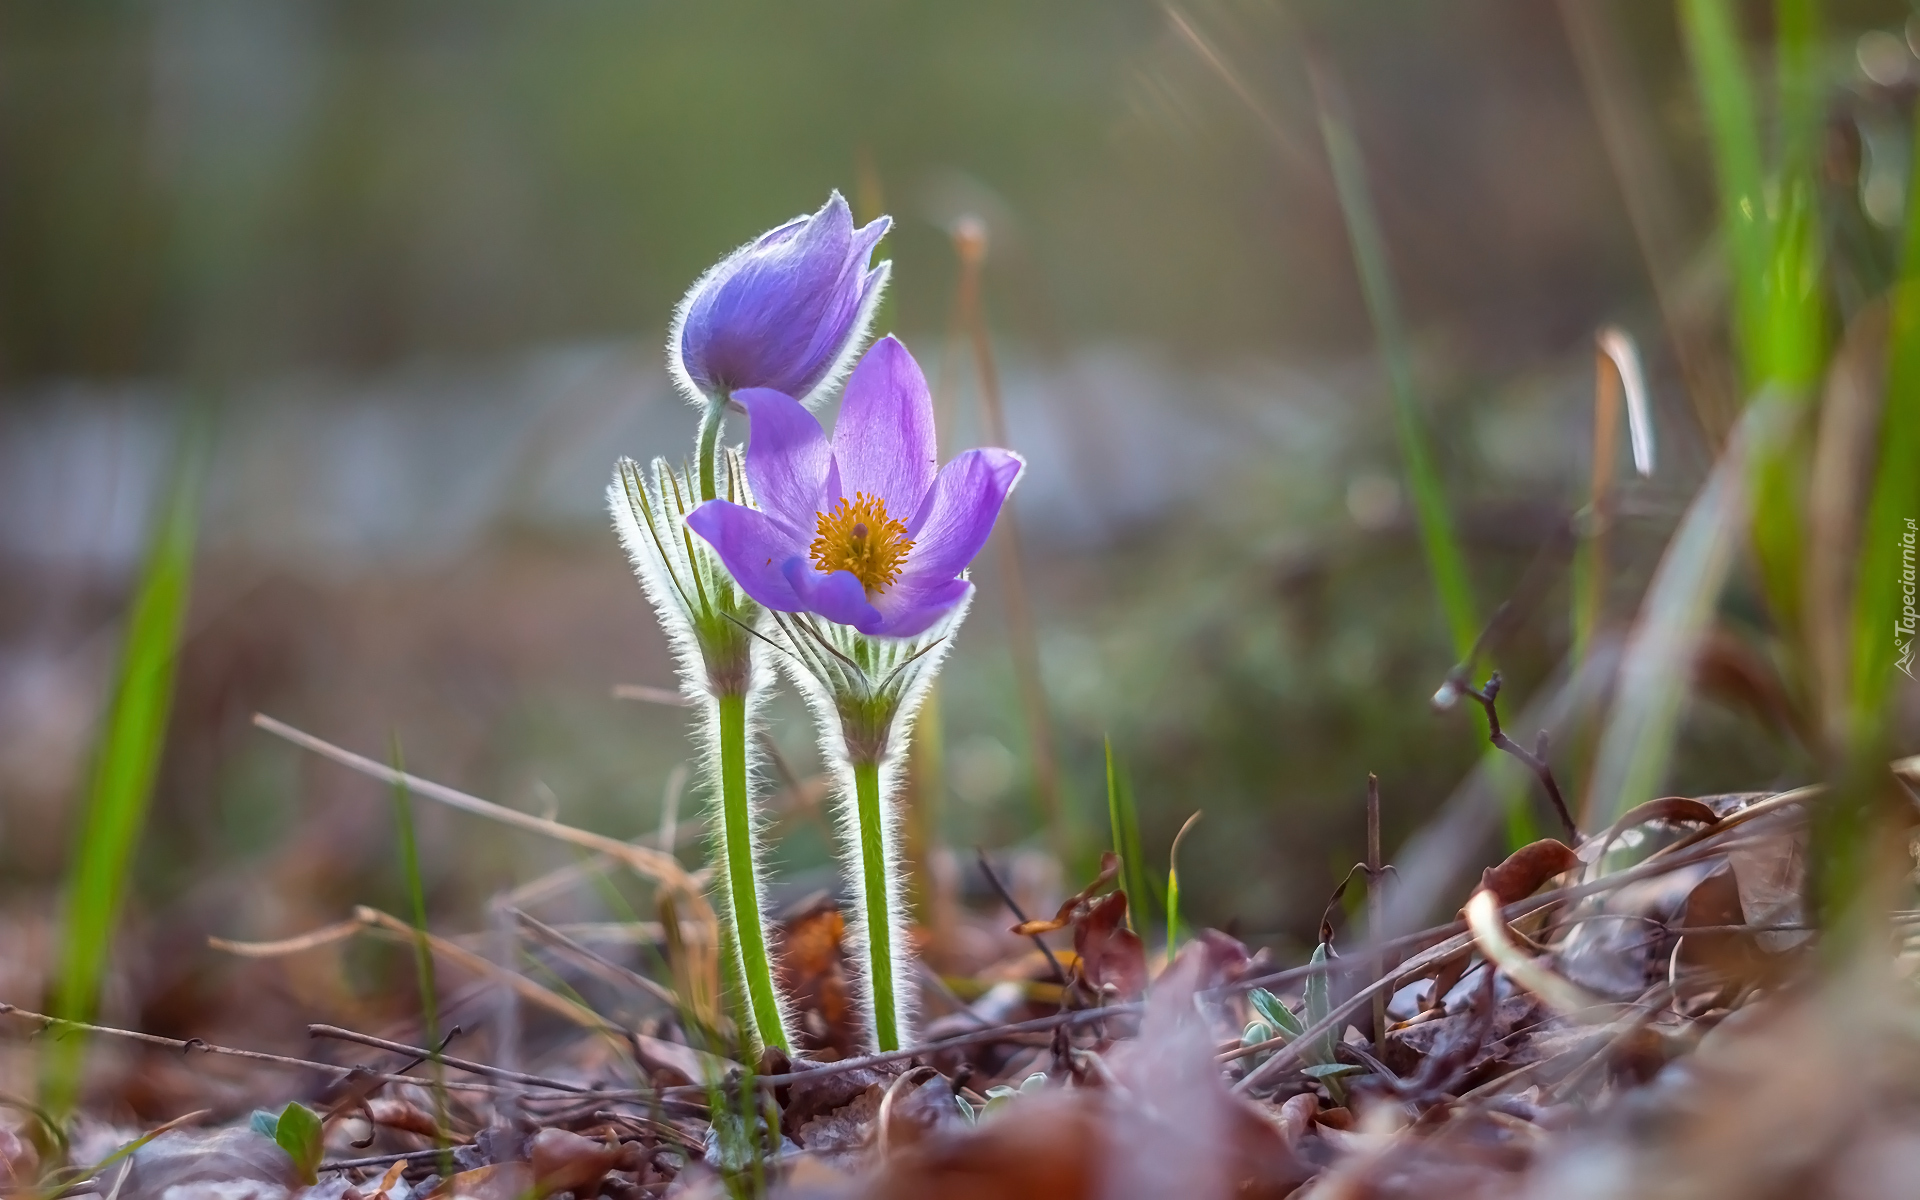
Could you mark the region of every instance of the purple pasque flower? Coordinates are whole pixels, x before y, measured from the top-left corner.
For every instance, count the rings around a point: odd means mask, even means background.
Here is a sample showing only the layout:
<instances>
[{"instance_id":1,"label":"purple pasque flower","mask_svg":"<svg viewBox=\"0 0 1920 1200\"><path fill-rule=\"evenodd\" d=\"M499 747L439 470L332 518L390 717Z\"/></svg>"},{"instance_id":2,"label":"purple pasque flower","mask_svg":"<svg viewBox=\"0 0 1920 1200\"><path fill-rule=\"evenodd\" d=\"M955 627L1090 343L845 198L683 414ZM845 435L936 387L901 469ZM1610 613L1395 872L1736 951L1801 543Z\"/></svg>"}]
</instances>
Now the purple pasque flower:
<instances>
[{"instance_id":1,"label":"purple pasque flower","mask_svg":"<svg viewBox=\"0 0 1920 1200\"><path fill-rule=\"evenodd\" d=\"M694 283L676 313L669 346L668 359L684 390L706 397L743 389L769 388L810 402L832 384L856 355L891 269L888 261L868 270L869 255L891 225L884 216L857 230L846 202L836 190L818 213L792 219L729 255Z\"/></svg>"},{"instance_id":2,"label":"purple pasque flower","mask_svg":"<svg viewBox=\"0 0 1920 1200\"><path fill-rule=\"evenodd\" d=\"M966 596L972 585L961 575L985 543L1025 462L1010 450L988 448L965 451L938 470L932 400L923 374L904 346L890 335L875 343L851 374L831 441L814 416L786 393L754 388L735 393L751 421L744 468L758 509L716 499L701 505L686 517L687 526L711 544L742 590L766 607L780 612L811 612L875 637L911 637L928 630Z\"/></svg>"}]
</instances>

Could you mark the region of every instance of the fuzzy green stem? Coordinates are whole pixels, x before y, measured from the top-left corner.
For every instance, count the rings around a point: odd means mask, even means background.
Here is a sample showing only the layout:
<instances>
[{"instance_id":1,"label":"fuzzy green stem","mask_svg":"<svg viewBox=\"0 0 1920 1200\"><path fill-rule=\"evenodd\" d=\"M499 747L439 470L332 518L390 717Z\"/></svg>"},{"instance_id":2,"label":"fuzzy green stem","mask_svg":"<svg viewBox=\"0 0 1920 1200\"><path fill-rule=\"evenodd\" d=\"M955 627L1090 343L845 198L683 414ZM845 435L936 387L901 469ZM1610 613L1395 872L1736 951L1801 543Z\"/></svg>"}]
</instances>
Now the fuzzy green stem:
<instances>
[{"instance_id":1,"label":"fuzzy green stem","mask_svg":"<svg viewBox=\"0 0 1920 1200\"><path fill-rule=\"evenodd\" d=\"M715 499L718 494L716 462L729 398L724 391L709 397L700 430L697 449L699 493L702 501Z\"/></svg>"},{"instance_id":2,"label":"fuzzy green stem","mask_svg":"<svg viewBox=\"0 0 1920 1200\"><path fill-rule=\"evenodd\" d=\"M900 1049L895 1002L887 867L885 855L885 839L881 816L879 763L871 761L856 761L853 765L864 887L870 969L869 985L872 998L877 1049L883 1053Z\"/></svg>"},{"instance_id":3,"label":"fuzzy green stem","mask_svg":"<svg viewBox=\"0 0 1920 1200\"><path fill-rule=\"evenodd\" d=\"M749 817L749 792L746 762L746 696L734 693L717 697L719 721L718 749L729 905L739 952L741 969L752 1015L761 1044L789 1050L778 1007L757 893Z\"/></svg>"}]
</instances>

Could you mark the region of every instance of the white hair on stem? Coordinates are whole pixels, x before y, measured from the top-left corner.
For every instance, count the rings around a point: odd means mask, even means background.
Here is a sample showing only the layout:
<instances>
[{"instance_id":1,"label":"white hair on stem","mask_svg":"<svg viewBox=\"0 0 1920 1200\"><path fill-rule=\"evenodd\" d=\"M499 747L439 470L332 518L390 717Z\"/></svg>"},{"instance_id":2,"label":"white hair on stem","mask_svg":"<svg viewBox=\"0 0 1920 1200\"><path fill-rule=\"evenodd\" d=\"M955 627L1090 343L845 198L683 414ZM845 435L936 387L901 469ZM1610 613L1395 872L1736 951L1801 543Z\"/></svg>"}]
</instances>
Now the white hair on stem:
<instances>
[{"instance_id":1,"label":"white hair on stem","mask_svg":"<svg viewBox=\"0 0 1920 1200\"><path fill-rule=\"evenodd\" d=\"M811 619L770 617L787 652L779 657L780 668L801 693L815 717L822 759L832 766L835 785L834 818L839 834L839 852L853 896L846 943L854 974L851 988L864 1019L868 1046L877 1046L877 1017L872 983L866 880L853 760L842 702L867 700L876 690L894 695L878 765L878 786L892 979L896 1035L901 1049L912 1045L917 1005L907 938L907 880L902 865L901 813L897 801L910 739L919 710L974 595L971 589L935 627L911 639L870 638L840 624L814 623L810 629L832 649L810 646L800 623ZM848 661L861 643L879 652L880 678L854 673Z\"/></svg>"},{"instance_id":2,"label":"white hair on stem","mask_svg":"<svg viewBox=\"0 0 1920 1200\"><path fill-rule=\"evenodd\" d=\"M728 622L723 597L739 598L731 579L706 546L684 529L684 516L695 498L687 472L675 472L664 459L654 459L651 487L636 462L621 458L607 493L614 528L673 651L682 691L697 715L692 727L697 757L716 817L709 825L716 863L728 863L726 825L721 810L719 693L724 688L743 688L748 797L758 794L765 763L755 749L765 700L774 676L750 636L745 636L746 671L738 677L716 676L696 624L696 613L710 622ZM764 926L767 912L764 826L756 805L747 804L755 899ZM790 1052L798 1058L789 999L775 984L774 1000ZM726 928L738 929L730 888L718 886L716 910ZM738 932L728 940L733 978L744 984L747 974ZM726 453L729 489L746 487L736 451ZM754 620L758 606L744 600L732 617ZM772 941L764 927L761 934L778 981Z\"/></svg>"}]
</instances>

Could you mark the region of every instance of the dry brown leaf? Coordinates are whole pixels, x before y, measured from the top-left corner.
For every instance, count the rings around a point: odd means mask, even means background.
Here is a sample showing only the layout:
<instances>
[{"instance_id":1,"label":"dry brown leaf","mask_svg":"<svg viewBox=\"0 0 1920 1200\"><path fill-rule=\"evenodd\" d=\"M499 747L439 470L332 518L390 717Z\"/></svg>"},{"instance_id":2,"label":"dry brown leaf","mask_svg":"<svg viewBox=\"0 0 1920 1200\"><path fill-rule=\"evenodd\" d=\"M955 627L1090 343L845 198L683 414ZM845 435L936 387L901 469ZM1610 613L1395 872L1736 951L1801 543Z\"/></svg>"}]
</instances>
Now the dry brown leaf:
<instances>
[{"instance_id":1,"label":"dry brown leaf","mask_svg":"<svg viewBox=\"0 0 1920 1200\"><path fill-rule=\"evenodd\" d=\"M631 1036L635 1057L657 1085L664 1086L705 1085L725 1079L729 1073L738 1069L730 1061L676 1042L636 1033Z\"/></svg>"},{"instance_id":2,"label":"dry brown leaf","mask_svg":"<svg viewBox=\"0 0 1920 1200\"><path fill-rule=\"evenodd\" d=\"M1144 946L1139 936L1125 926L1127 898L1123 891L1117 891L1092 905L1073 921L1074 946L1081 978L1098 993L1110 985L1120 1000L1130 1000L1143 992L1148 979Z\"/></svg>"},{"instance_id":3,"label":"dry brown leaf","mask_svg":"<svg viewBox=\"0 0 1920 1200\"><path fill-rule=\"evenodd\" d=\"M1624 814L1601 834L1584 842L1578 852L1580 859L1589 864L1598 863L1626 831L1648 824L1697 825L1710 829L1720 823L1720 813L1703 801L1687 797L1671 796L1648 801L1635 807Z\"/></svg>"},{"instance_id":4,"label":"dry brown leaf","mask_svg":"<svg viewBox=\"0 0 1920 1200\"><path fill-rule=\"evenodd\" d=\"M535 1180L533 1166L524 1162L509 1162L489 1165L455 1174L442 1181L428 1196L428 1200L522 1200L534 1190Z\"/></svg>"},{"instance_id":5,"label":"dry brown leaf","mask_svg":"<svg viewBox=\"0 0 1920 1200\"><path fill-rule=\"evenodd\" d=\"M778 928L776 968L800 1034L800 1049L815 1056L831 1051L844 1058L859 1053L864 1032L859 1014L852 1001L844 950L845 918L837 904L823 892L796 905L781 921Z\"/></svg>"},{"instance_id":6,"label":"dry brown leaf","mask_svg":"<svg viewBox=\"0 0 1920 1200\"><path fill-rule=\"evenodd\" d=\"M1282 1200L1313 1173L1293 1153L1277 1124L1247 1103L1229 1103L1204 1128L1170 1119L1138 1096L1105 1089L1052 1089L1017 1100L1008 1110L968 1132L936 1134L901 1150L864 1181L834 1195L880 1200L1125 1200L1178 1194L1185 1200ZM1187 1178L1177 1192L1166 1191L1153 1162L1180 1166L1203 1161L1211 1178Z\"/></svg>"},{"instance_id":7,"label":"dry brown leaf","mask_svg":"<svg viewBox=\"0 0 1920 1200\"><path fill-rule=\"evenodd\" d=\"M846 1104L831 1111L811 1117L795 1129L794 1140L825 1166L850 1169L858 1165L873 1139L873 1125L886 1089L878 1083L869 1086Z\"/></svg>"},{"instance_id":8,"label":"dry brown leaf","mask_svg":"<svg viewBox=\"0 0 1920 1200\"><path fill-rule=\"evenodd\" d=\"M407 1160L403 1159L393 1163L382 1178L372 1200L390 1200L390 1193L400 1182L405 1171L409 1164Z\"/></svg>"},{"instance_id":9,"label":"dry brown leaf","mask_svg":"<svg viewBox=\"0 0 1920 1200\"><path fill-rule=\"evenodd\" d=\"M388 1098L380 1098L367 1102L366 1110L374 1124L415 1134L434 1139L439 1133L434 1117L429 1113L403 1100Z\"/></svg>"},{"instance_id":10,"label":"dry brown leaf","mask_svg":"<svg viewBox=\"0 0 1920 1200\"><path fill-rule=\"evenodd\" d=\"M120 1200L160 1200L172 1189L176 1196L191 1194L196 1189L228 1184L239 1195L244 1185L257 1185L256 1195L284 1194L298 1184L292 1158L272 1141L247 1127L207 1131L178 1129L165 1133L135 1152L118 1189Z\"/></svg>"},{"instance_id":11,"label":"dry brown leaf","mask_svg":"<svg viewBox=\"0 0 1920 1200\"><path fill-rule=\"evenodd\" d=\"M1580 861L1574 851L1558 840L1549 838L1531 843L1516 850L1497 866L1483 871L1480 889L1491 892L1501 906L1515 903L1531 895L1552 878L1578 866Z\"/></svg>"},{"instance_id":12,"label":"dry brown leaf","mask_svg":"<svg viewBox=\"0 0 1920 1200\"><path fill-rule=\"evenodd\" d=\"M1570 914L1571 930L1554 957L1561 972L1580 986L1615 1000L1632 1000L1665 976L1678 925L1740 924L1745 922L1732 869L1726 856L1716 856L1641 880L1584 901ZM1718 953L1725 944L1694 935L1702 940L1702 952ZM1704 888L1706 892L1695 907L1692 898Z\"/></svg>"},{"instance_id":13,"label":"dry brown leaf","mask_svg":"<svg viewBox=\"0 0 1920 1200\"><path fill-rule=\"evenodd\" d=\"M547 1196L562 1192L592 1195L608 1173L616 1169L631 1169L637 1165L640 1151L637 1145L630 1149L617 1142L602 1142L558 1128L544 1128L533 1136L530 1150L536 1195Z\"/></svg>"},{"instance_id":14,"label":"dry brown leaf","mask_svg":"<svg viewBox=\"0 0 1920 1200\"><path fill-rule=\"evenodd\" d=\"M38 1179L39 1155L32 1143L10 1128L0 1125L0 1187L13 1188L25 1188Z\"/></svg>"},{"instance_id":15,"label":"dry brown leaf","mask_svg":"<svg viewBox=\"0 0 1920 1200\"><path fill-rule=\"evenodd\" d=\"M1076 911L1089 904L1093 895L1103 888L1117 876L1120 869L1120 860L1118 855L1110 851L1102 854L1100 869L1094 880L1060 906L1054 918L1030 920L1014 926L1012 932L1021 936L1030 936L1057 931L1072 923Z\"/></svg>"},{"instance_id":16,"label":"dry brown leaf","mask_svg":"<svg viewBox=\"0 0 1920 1200\"><path fill-rule=\"evenodd\" d=\"M1276 1123L1289 1147L1297 1150L1303 1139L1311 1132L1315 1118L1319 1111L1318 1099L1316 1093L1308 1092L1289 1097L1281 1106L1275 1119Z\"/></svg>"}]
</instances>

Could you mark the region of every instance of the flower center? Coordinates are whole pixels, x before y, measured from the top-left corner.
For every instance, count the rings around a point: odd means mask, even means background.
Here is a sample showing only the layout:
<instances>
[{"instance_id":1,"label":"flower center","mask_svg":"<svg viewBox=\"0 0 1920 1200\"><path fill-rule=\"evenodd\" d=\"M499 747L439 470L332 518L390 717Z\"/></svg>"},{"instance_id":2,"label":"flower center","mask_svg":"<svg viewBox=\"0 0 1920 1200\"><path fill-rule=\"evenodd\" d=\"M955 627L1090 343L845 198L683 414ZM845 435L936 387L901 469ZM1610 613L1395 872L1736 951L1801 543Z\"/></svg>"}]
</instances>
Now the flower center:
<instances>
[{"instance_id":1,"label":"flower center","mask_svg":"<svg viewBox=\"0 0 1920 1200\"><path fill-rule=\"evenodd\" d=\"M859 492L851 501L843 498L831 510L817 514L817 535L808 550L811 561L822 572L845 570L855 575L868 593L882 592L896 580L914 543L908 539L905 523L889 517L883 500Z\"/></svg>"}]
</instances>

